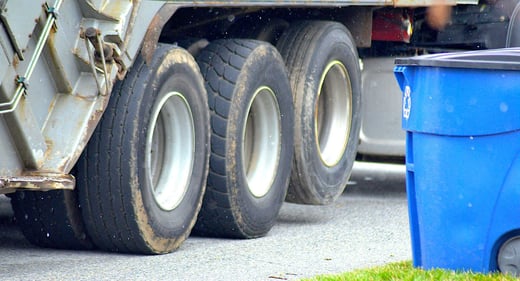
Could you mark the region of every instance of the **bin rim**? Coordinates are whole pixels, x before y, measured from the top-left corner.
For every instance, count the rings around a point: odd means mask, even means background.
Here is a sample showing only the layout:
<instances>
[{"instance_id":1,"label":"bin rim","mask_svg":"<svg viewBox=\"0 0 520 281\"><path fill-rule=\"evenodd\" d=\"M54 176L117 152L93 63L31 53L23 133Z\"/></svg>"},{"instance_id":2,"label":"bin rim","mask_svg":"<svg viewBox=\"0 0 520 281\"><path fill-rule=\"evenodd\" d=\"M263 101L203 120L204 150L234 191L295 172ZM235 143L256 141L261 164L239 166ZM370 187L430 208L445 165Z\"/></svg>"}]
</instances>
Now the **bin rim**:
<instances>
[{"instance_id":1,"label":"bin rim","mask_svg":"<svg viewBox=\"0 0 520 281\"><path fill-rule=\"evenodd\" d=\"M496 70L520 70L520 48L500 48L502 49L482 50L476 51L456 52L436 54L427 55L405 58L396 58L394 63L398 66L417 66L434 67L483 69Z\"/></svg>"}]
</instances>

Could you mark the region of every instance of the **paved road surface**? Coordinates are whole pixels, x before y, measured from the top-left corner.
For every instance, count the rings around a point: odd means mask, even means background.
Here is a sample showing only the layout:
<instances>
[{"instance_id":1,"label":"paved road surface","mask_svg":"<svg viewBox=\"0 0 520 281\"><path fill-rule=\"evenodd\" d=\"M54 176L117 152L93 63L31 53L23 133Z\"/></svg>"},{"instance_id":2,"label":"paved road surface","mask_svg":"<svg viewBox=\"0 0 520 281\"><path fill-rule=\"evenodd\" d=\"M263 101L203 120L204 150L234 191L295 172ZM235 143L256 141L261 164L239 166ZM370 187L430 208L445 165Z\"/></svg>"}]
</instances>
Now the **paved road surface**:
<instances>
[{"instance_id":1,"label":"paved road surface","mask_svg":"<svg viewBox=\"0 0 520 281\"><path fill-rule=\"evenodd\" d=\"M0 280L205 280L295 280L320 274L338 273L398 261L411 259L406 201L404 190L404 168L400 166L384 166L383 168L357 164L347 192L332 206L303 206L291 204L284 204L277 224L266 237L252 240L237 240L190 237L175 253L158 256L141 256L96 252L61 251L37 248L27 243L12 221L8 203L5 199L0 202Z\"/></svg>"}]
</instances>

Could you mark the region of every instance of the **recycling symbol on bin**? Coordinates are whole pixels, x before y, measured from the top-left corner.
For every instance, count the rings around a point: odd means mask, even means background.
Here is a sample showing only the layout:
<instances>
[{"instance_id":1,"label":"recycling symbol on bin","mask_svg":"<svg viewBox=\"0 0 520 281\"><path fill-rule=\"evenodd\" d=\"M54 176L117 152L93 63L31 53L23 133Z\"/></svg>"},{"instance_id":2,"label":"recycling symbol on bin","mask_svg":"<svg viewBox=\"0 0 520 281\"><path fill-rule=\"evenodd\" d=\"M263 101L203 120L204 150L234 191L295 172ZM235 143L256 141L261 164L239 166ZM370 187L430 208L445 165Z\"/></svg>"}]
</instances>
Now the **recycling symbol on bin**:
<instances>
[{"instance_id":1,"label":"recycling symbol on bin","mask_svg":"<svg viewBox=\"0 0 520 281\"><path fill-rule=\"evenodd\" d=\"M406 119L408 119L410 115L411 107L411 90L409 86L406 86L404 91L403 102L403 117Z\"/></svg>"}]
</instances>

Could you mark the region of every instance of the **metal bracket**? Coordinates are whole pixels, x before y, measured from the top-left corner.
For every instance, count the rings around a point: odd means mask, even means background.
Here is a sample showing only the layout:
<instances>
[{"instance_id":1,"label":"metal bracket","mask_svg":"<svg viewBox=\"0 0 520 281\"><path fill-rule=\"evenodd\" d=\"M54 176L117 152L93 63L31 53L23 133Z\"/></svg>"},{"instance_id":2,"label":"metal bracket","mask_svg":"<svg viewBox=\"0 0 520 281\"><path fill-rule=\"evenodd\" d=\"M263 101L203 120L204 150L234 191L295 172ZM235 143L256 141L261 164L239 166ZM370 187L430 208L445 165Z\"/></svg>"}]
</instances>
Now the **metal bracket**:
<instances>
[{"instance_id":1,"label":"metal bracket","mask_svg":"<svg viewBox=\"0 0 520 281\"><path fill-rule=\"evenodd\" d=\"M75 186L75 179L72 175L68 174L49 174L47 175L30 175L26 176L4 177L0 177L0 194L13 192L19 189L22 189L38 191L44 191L60 189L73 190Z\"/></svg>"},{"instance_id":2,"label":"metal bracket","mask_svg":"<svg viewBox=\"0 0 520 281\"><path fill-rule=\"evenodd\" d=\"M26 71L25 75L17 77L18 86L12 99L8 102L0 103L0 114L4 114L9 113L15 111L22 97L26 91L28 84L28 82L31 76L40 57L51 30L54 26L57 18L57 12L60 6L61 6L62 0L56 0L54 6L47 9L48 16L45 24L43 28L42 33L36 45L34 53L30 61Z\"/></svg>"},{"instance_id":3,"label":"metal bracket","mask_svg":"<svg viewBox=\"0 0 520 281\"><path fill-rule=\"evenodd\" d=\"M92 73L96 82L98 89L99 94L104 96L109 94L111 86L107 68L107 61L112 61L114 53L112 48L102 40L100 31L97 29L90 26L87 30L82 33L82 35L85 39L85 43L88 55ZM97 77L96 70L100 70L96 66L96 60L101 63L102 70L99 71L104 75L105 81L105 92L103 92L99 81ZM90 45L90 44L94 47L94 53Z\"/></svg>"}]
</instances>

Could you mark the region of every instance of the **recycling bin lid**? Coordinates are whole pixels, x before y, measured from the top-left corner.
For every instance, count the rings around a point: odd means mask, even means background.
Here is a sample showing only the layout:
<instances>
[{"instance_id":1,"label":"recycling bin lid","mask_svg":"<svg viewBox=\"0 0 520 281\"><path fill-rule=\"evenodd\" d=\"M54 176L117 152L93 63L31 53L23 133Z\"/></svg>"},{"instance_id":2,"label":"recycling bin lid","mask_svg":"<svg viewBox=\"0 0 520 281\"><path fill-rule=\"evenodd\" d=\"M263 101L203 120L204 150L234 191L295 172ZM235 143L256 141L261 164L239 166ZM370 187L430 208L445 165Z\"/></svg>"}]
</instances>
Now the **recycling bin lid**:
<instances>
[{"instance_id":1,"label":"recycling bin lid","mask_svg":"<svg viewBox=\"0 0 520 281\"><path fill-rule=\"evenodd\" d=\"M394 61L396 65L416 66L442 67L455 68L487 69L508 70L520 70L520 48L503 48L501 49L484 50L474 51L434 54L407 58L398 58Z\"/></svg>"}]
</instances>

